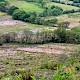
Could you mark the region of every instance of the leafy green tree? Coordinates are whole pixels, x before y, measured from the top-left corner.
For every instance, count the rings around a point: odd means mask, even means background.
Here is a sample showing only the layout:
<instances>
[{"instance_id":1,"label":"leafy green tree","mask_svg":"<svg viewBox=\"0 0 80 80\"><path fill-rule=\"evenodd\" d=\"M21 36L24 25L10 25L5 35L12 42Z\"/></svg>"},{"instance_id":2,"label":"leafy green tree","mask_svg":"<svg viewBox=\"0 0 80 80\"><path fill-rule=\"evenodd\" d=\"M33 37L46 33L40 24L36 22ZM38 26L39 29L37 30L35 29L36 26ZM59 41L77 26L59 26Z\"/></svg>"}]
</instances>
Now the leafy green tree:
<instances>
[{"instance_id":1,"label":"leafy green tree","mask_svg":"<svg viewBox=\"0 0 80 80\"><path fill-rule=\"evenodd\" d=\"M64 10L57 8L55 8L51 10L51 12L53 16L57 16L63 13L61 12Z\"/></svg>"}]
</instances>

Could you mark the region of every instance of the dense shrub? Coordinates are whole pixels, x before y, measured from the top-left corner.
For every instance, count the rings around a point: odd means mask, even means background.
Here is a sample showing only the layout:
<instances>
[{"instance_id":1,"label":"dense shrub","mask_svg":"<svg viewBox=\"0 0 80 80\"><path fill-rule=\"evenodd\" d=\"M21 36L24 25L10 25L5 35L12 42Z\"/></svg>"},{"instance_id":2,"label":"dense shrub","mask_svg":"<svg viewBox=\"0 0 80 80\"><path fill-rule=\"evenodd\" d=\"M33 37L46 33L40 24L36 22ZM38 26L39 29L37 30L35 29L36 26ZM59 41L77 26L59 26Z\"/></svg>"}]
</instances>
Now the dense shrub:
<instances>
[{"instance_id":1,"label":"dense shrub","mask_svg":"<svg viewBox=\"0 0 80 80\"><path fill-rule=\"evenodd\" d=\"M70 24L70 22L66 21L68 22L62 22L58 24L60 26L58 27L68 28L68 27Z\"/></svg>"},{"instance_id":2,"label":"dense shrub","mask_svg":"<svg viewBox=\"0 0 80 80\"><path fill-rule=\"evenodd\" d=\"M80 27L75 27L70 30L74 30L76 32L80 32Z\"/></svg>"},{"instance_id":3,"label":"dense shrub","mask_svg":"<svg viewBox=\"0 0 80 80\"><path fill-rule=\"evenodd\" d=\"M64 43L66 42L66 29L64 28L59 27L56 31L55 29L55 42L59 42Z\"/></svg>"},{"instance_id":4,"label":"dense shrub","mask_svg":"<svg viewBox=\"0 0 80 80\"><path fill-rule=\"evenodd\" d=\"M80 44L80 33L77 32L73 30L69 30L69 32L68 30L66 35L67 37L66 42L69 43L76 43Z\"/></svg>"},{"instance_id":5,"label":"dense shrub","mask_svg":"<svg viewBox=\"0 0 80 80\"><path fill-rule=\"evenodd\" d=\"M30 16L29 14L24 11L18 9L14 11L12 15L13 19L18 20L27 21Z\"/></svg>"},{"instance_id":6,"label":"dense shrub","mask_svg":"<svg viewBox=\"0 0 80 80\"><path fill-rule=\"evenodd\" d=\"M73 43L80 44L80 31L79 31L75 28L74 28L71 30L66 30L65 28L59 27L59 28L54 31L55 30L45 30L38 32L34 33L31 31L27 30L20 32L15 33L11 33L1 34L0 37L0 44L13 42L18 43L22 43L35 44L39 44L40 43L41 44L50 42L65 43Z\"/></svg>"},{"instance_id":7,"label":"dense shrub","mask_svg":"<svg viewBox=\"0 0 80 80\"><path fill-rule=\"evenodd\" d=\"M46 25L53 26L58 23L58 19L57 18L53 18L55 19L45 20L43 21L43 25Z\"/></svg>"},{"instance_id":8,"label":"dense shrub","mask_svg":"<svg viewBox=\"0 0 80 80\"><path fill-rule=\"evenodd\" d=\"M8 9L7 13L10 15L12 15L14 11L15 10L20 8L13 6L12 6Z\"/></svg>"},{"instance_id":9,"label":"dense shrub","mask_svg":"<svg viewBox=\"0 0 80 80\"><path fill-rule=\"evenodd\" d=\"M0 11L5 12L7 8L6 7L6 2L0 2Z\"/></svg>"}]
</instances>

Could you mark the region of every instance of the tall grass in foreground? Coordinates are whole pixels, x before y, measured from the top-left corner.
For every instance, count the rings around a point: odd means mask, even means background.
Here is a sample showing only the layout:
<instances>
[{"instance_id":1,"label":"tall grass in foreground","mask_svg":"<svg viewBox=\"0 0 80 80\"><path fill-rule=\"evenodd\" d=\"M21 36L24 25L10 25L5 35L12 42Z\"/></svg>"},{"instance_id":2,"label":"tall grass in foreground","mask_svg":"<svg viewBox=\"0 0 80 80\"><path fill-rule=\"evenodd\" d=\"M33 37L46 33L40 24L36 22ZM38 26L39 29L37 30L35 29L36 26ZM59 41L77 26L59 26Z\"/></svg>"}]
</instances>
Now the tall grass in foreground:
<instances>
[{"instance_id":1,"label":"tall grass in foreground","mask_svg":"<svg viewBox=\"0 0 80 80\"><path fill-rule=\"evenodd\" d=\"M57 61L55 63L53 62L49 62L51 61L47 62L49 60L54 60L52 58L54 57L52 57L48 55L48 57L46 54L46 57L43 57L44 58L49 58L47 59L46 60L46 62L45 59L44 59L43 60L41 56L40 58L44 61L44 62L38 66L38 69L50 70L55 74L53 74L46 76L47 75L38 76L34 75L33 71L32 70L28 70L18 69L17 70L15 69L11 70L6 73L3 73L5 74L1 76L0 80L80 80L80 52L74 52L76 53L71 53L69 56L68 58L68 56L64 54L58 55ZM65 58L62 58L63 57Z\"/></svg>"}]
</instances>

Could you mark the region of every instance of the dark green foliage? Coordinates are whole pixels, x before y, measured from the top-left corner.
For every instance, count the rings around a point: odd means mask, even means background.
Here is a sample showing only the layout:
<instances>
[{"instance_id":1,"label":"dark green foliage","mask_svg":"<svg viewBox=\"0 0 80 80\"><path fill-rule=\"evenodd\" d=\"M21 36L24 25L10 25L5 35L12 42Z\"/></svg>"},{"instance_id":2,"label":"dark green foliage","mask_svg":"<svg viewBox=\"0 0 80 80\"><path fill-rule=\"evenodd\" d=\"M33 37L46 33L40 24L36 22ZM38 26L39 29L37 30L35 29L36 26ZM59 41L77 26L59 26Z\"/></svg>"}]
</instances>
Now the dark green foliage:
<instances>
[{"instance_id":1,"label":"dark green foliage","mask_svg":"<svg viewBox=\"0 0 80 80\"><path fill-rule=\"evenodd\" d=\"M73 0L74 3L80 3L80 0Z\"/></svg>"},{"instance_id":2,"label":"dark green foliage","mask_svg":"<svg viewBox=\"0 0 80 80\"><path fill-rule=\"evenodd\" d=\"M43 23L45 25L53 26L58 23L58 21L55 17L54 19L48 20L44 20Z\"/></svg>"},{"instance_id":3,"label":"dark green foliage","mask_svg":"<svg viewBox=\"0 0 80 80\"><path fill-rule=\"evenodd\" d=\"M53 8L52 8L51 12L52 10L52 14L53 16L57 16L61 14L62 14L63 10L62 8L56 6Z\"/></svg>"},{"instance_id":4,"label":"dark green foliage","mask_svg":"<svg viewBox=\"0 0 80 80\"><path fill-rule=\"evenodd\" d=\"M0 2L4 1L3 2L6 0L0 0Z\"/></svg>"},{"instance_id":5,"label":"dark green foliage","mask_svg":"<svg viewBox=\"0 0 80 80\"><path fill-rule=\"evenodd\" d=\"M12 15L14 11L15 10L20 8L13 6L12 6L8 9L7 13L10 15Z\"/></svg>"},{"instance_id":6,"label":"dark green foliage","mask_svg":"<svg viewBox=\"0 0 80 80\"><path fill-rule=\"evenodd\" d=\"M43 15L44 17L49 15L50 16L57 16L62 14L63 10L63 9L57 6L52 5L51 8L52 9L45 8L45 11L44 9Z\"/></svg>"},{"instance_id":7,"label":"dark green foliage","mask_svg":"<svg viewBox=\"0 0 80 80\"><path fill-rule=\"evenodd\" d=\"M74 30L76 32L80 32L80 27L75 27L70 30Z\"/></svg>"},{"instance_id":8,"label":"dark green foliage","mask_svg":"<svg viewBox=\"0 0 80 80\"><path fill-rule=\"evenodd\" d=\"M66 41L69 43L76 43L80 44L80 33L76 32L77 31L69 30L71 31L67 31L67 37Z\"/></svg>"},{"instance_id":9,"label":"dark green foliage","mask_svg":"<svg viewBox=\"0 0 80 80\"><path fill-rule=\"evenodd\" d=\"M33 44L37 44L41 43L39 44L43 43L41 44L50 42L65 43L73 43L80 44L80 32L75 29L71 30L66 30L65 28L59 27L58 29L54 31L52 30L44 30L40 32L33 33L32 31L28 31L28 29L26 32L26 30L23 32L14 33L2 34L0 37L0 42L1 44L4 43L16 42L17 43L28 43Z\"/></svg>"},{"instance_id":10,"label":"dark green foliage","mask_svg":"<svg viewBox=\"0 0 80 80\"><path fill-rule=\"evenodd\" d=\"M5 12L6 10L6 3L4 2L0 2L0 11Z\"/></svg>"},{"instance_id":11,"label":"dark green foliage","mask_svg":"<svg viewBox=\"0 0 80 80\"><path fill-rule=\"evenodd\" d=\"M44 20L39 17L36 17L35 20L35 24L42 25L44 21Z\"/></svg>"},{"instance_id":12,"label":"dark green foliage","mask_svg":"<svg viewBox=\"0 0 80 80\"><path fill-rule=\"evenodd\" d=\"M14 11L12 15L13 19L18 20L27 21L27 19L31 16L29 14L24 11L18 9Z\"/></svg>"},{"instance_id":13,"label":"dark green foliage","mask_svg":"<svg viewBox=\"0 0 80 80\"><path fill-rule=\"evenodd\" d=\"M68 28L68 27L70 24L70 22L66 21L68 22L63 22L59 23L59 27Z\"/></svg>"},{"instance_id":14,"label":"dark green foliage","mask_svg":"<svg viewBox=\"0 0 80 80\"><path fill-rule=\"evenodd\" d=\"M56 38L58 42L60 42L65 43L66 41L66 29L64 28L57 28L59 29L55 30L55 40Z\"/></svg>"}]
</instances>

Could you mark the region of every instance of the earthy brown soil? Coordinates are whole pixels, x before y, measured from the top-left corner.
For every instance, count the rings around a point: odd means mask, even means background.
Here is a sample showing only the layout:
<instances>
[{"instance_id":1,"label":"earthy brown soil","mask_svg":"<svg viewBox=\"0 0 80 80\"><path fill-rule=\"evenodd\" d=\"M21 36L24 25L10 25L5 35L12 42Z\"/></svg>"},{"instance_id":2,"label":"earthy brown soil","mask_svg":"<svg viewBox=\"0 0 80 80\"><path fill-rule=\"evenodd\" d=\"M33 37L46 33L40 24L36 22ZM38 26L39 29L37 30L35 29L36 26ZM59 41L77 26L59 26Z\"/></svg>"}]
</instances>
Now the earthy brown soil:
<instances>
[{"instance_id":1,"label":"earthy brown soil","mask_svg":"<svg viewBox=\"0 0 80 80\"><path fill-rule=\"evenodd\" d=\"M12 16L7 16L6 14L2 16L0 16L0 26L10 26L19 24L20 25L24 23L25 22L17 21L19 20L14 20L10 17Z\"/></svg>"}]
</instances>

